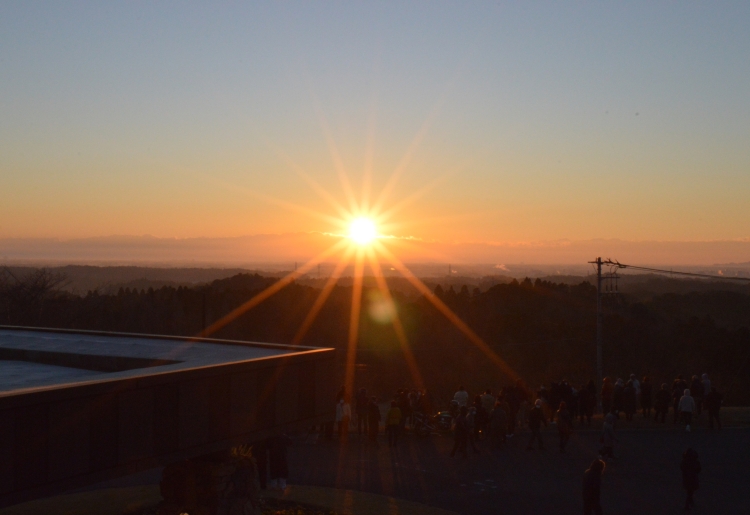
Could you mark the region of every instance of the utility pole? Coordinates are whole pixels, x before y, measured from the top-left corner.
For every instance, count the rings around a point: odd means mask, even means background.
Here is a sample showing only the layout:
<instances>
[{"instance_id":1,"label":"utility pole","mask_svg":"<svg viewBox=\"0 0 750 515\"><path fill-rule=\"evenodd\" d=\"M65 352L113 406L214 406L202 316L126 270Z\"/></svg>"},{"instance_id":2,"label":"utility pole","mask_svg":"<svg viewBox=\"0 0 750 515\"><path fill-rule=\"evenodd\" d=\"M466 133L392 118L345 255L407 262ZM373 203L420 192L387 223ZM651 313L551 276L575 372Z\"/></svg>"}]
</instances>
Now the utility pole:
<instances>
[{"instance_id":1,"label":"utility pole","mask_svg":"<svg viewBox=\"0 0 750 515\"><path fill-rule=\"evenodd\" d=\"M603 368L602 345L602 322L603 318L602 307L602 266L603 262L600 256L596 260L589 263L596 264L597 268L597 308L596 331L597 366L598 389L601 391L603 380ZM597 395L597 403L598 411L602 411L602 402L601 395Z\"/></svg>"}]
</instances>

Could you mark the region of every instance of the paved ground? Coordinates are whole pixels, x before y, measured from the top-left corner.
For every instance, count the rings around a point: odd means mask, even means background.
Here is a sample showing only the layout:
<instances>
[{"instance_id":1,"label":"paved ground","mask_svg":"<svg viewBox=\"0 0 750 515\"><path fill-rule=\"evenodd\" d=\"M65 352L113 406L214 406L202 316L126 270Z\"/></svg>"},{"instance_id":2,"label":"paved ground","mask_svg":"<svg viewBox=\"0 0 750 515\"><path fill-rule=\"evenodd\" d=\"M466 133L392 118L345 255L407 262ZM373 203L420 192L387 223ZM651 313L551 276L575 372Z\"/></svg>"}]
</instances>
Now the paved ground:
<instances>
[{"instance_id":1,"label":"paved ground","mask_svg":"<svg viewBox=\"0 0 750 515\"><path fill-rule=\"evenodd\" d=\"M357 490L405 499L469 515L492 514L576 514L582 511L580 496L582 473L596 456L599 446L599 430L579 430L573 435L565 455L558 452L556 433L553 428L545 433L546 450L526 451L527 433L516 435L503 450L491 450L485 441L480 443L481 452L466 459L448 457L452 442L450 436L434 435L423 441L407 436L396 451L391 451L381 438L379 449L355 434L347 445L323 440L313 434L290 451L291 483ZM682 452L690 445L698 451L703 467L700 489L697 493L694 513L717 514L742 513L750 504L748 461L750 457L750 428L734 427L712 432L700 427L688 434L670 424L652 429L652 424L646 422L643 429L619 427L620 444L615 449L618 459L609 463L604 476L602 497L605 514L682 513L684 498L679 467Z\"/></svg>"}]
</instances>

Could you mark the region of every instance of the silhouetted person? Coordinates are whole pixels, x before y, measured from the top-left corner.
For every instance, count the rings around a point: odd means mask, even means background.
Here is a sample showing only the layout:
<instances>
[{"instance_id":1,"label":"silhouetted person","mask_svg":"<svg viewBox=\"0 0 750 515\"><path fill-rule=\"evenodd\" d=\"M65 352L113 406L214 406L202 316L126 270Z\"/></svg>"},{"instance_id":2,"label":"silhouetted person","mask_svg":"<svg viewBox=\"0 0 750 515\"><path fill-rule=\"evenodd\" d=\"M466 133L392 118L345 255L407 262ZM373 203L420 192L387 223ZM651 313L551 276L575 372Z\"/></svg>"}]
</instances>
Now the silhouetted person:
<instances>
[{"instance_id":1,"label":"silhouetted person","mask_svg":"<svg viewBox=\"0 0 750 515\"><path fill-rule=\"evenodd\" d=\"M559 408L556 414L557 423L557 427L559 435L559 444L560 452L564 452L566 446L572 432L572 416L568 409L565 401L561 401Z\"/></svg>"},{"instance_id":2,"label":"silhouetted person","mask_svg":"<svg viewBox=\"0 0 750 515\"><path fill-rule=\"evenodd\" d=\"M454 457L457 451L461 452L466 457L468 457L467 449L468 435L467 419L468 409L466 406L461 406L459 414L454 423L454 446L449 456Z\"/></svg>"},{"instance_id":3,"label":"silhouetted person","mask_svg":"<svg viewBox=\"0 0 750 515\"><path fill-rule=\"evenodd\" d=\"M542 409L542 399L536 399L534 408L529 412L529 426L531 433L530 439L526 449L529 450L533 450L533 444L536 439L538 441L539 449L543 449L544 447L541 432L541 425L544 424L545 428L548 424Z\"/></svg>"},{"instance_id":4,"label":"silhouetted person","mask_svg":"<svg viewBox=\"0 0 750 515\"><path fill-rule=\"evenodd\" d=\"M660 389L656 392L655 413L654 420L658 421L659 416L661 413L661 422L664 423L669 407L670 401L672 397L667 384L663 383Z\"/></svg>"},{"instance_id":5,"label":"silhouetted person","mask_svg":"<svg viewBox=\"0 0 750 515\"><path fill-rule=\"evenodd\" d=\"M615 384L613 389L612 400L612 406L618 413L624 410L624 395L625 385L622 379L618 378Z\"/></svg>"},{"instance_id":6,"label":"silhouetted person","mask_svg":"<svg viewBox=\"0 0 750 515\"><path fill-rule=\"evenodd\" d=\"M286 488L289 474L287 454L287 449L292 443L291 439L285 435L280 435L269 438L267 441L269 452L270 488L277 488L283 490Z\"/></svg>"},{"instance_id":7,"label":"silhouetted person","mask_svg":"<svg viewBox=\"0 0 750 515\"><path fill-rule=\"evenodd\" d=\"M502 446L506 441L507 419L507 413L500 402L498 401L495 406L490 415L489 426L489 430L496 447Z\"/></svg>"},{"instance_id":8,"label":"silhouetted person","mask_svg":"<svg viewBox=\"0 0 750 515\"><path fill-rule=\"evenodd\" d=\"M338 433L340 438L344 439L348 435L349 425L351 418L351 409L345 398L341 398L336 408L336 421L338 425Z\"/></svg>"},{"instance_id":9,"label":"silhouetted person","mask_svg":"<svg viewBox=\"0 0 750 515\"><path fill-rule=\"evenodd\" d=\"M368 407L368 435L370 440L377 443L377 438L379 431L379 426L381 419L381 415L379 407L377 403L377 397L372 397L369 402Z\"/></svg>"},{"instance_id":10,"label":"silhouetted person","mask_svg":"<svg viewBox=\"0 0 750 515\"><path fill-rule=\"evenodd\" d=\"M697 375L693 375L691 379L690 389L691 395L694 399L696 406L696 412L695 410L696 418L700 417L701 411L701 407L703 402L704 394L704 388L702 382Z\"/></svg>"},{"instance_id":11,"label":"silhouetted person","mask_svg":"<svg viewBox=\"0 0 750 515\"><path fill-rule=\"evenodd\" d=\"M580 424L583 425L586 419L589 426L591 423L591 417L593 413L593 405L595 402L589 390L586 385L582 385L578 393L578 407Z\"/></svg>"},{"instance_id":12,"label":"silhouetted person","mask_svg":"<svg viewBox=\"0 0 750 515\"><path fill-rule=\"evenodd\" d=\"M391 407L386 416L386 431L388 438L389 447L394 448L397 446L398 437L402 417L402 413L396 401L391 401Z\"/></svg>"},{"instance_id":13,"label":"silhouetted person","mask_svg":"<svg viewBox=\"0 0 750 515\"><path fill-rule=\"evenodd\" d=\"M462 384L454 395L453 399L457 402L459 407L464 407L468 405L469 395L464 386Z\"/></svg>"},{"instance_id":14,"label":"silhouetted person","mask_svg":"<svg viewBox=\"0 0 750 515\"><path fill-rule=\"evenodd\" d=\"M709 427L713 430L713 421L716 420L718 429L721 429L721 423L719 413L723 399L721 394L717 391L715 387L711 387L709 392L706 396L704 400L705 407L708 412L709 422Z\"/></svg>"},{"instance_id":15,"label":"silhouetted person","mask_svg":"<svg viewBox=\"0 0 750 515\"><path fill-rule=\"evenodd\" d=\"M615 429L615 424L617 417L615 408L613 407L611 412L605 416L600 441L603 447L600 451L600 456L603 458L609 458L613 459L615 458L613 450L614 446L617 441Z\"/></svg>"},{"instance_id":16,"label":"silhouetted person","mask_svg":"<svg viewBox=\"0 0 750 515\"><path fill-rule=\"evenodd\" d=\"M603 380L601 391L602 411L605 415L609 413L611 409L614 386L609 378L605 377Z\"/></svg>"},{"instance_id":17,"label":"silhouetted person","mask_svg":"<svg viewBox=\"0 0 750 515\"><path fill-rule=\"evenodd\" d=\"M701 468L697 453L692 448L688 448L683 455L680 467L682 474L683 487L685 488L686 492L685 510L691 509L694 505L693 494L699 487L699 475Z\"/></svg>"},{"instance_id":18,"label":"silhouetted person","mask_svg":"<svg viewBox=\"0 0 750 515\"><path fill-rule=\"evenodd\" d=\"M650 418L653 397L652 384L650 378L646 376L641 383L641 404L643 416L645 418Z\"/></svg>"},{"instance_id":19,"label":"silhouetted person","mask_svg":"<svg viewBox=\"0 0 750 515\"><path fill-rule=\"evenodd\" d=\"M672 396L673 402L674 418L673 423L676 424L680 415L679 404L680 400L683 395L684 390L688 388L688 386L682 375L678 375L678 376L674 381L672 387Z\"/></svg>"},{"instance_id":20,"label":"silhouetted person","mask_svg":"<svg viewBox=\"0 0 750 515\"><path fill-rule=\"evenodd\" d=\"M475 433L476 435L477 415L476 408L472 406L468 408L466 418L467 441L470 445L475 453L479 453L479 450L476 446L476 442Z\"/></svg>"},{"instance_id":21,"label":"silhouetted person","mask_svg":"<svg viewBox=\"0 0 750 515\"><path fill-rule=\"evenodd\" d=\"M252 454L256 461L259 483L261 489L265 491L267 487L268 471L268 439L255 443L252 447Z\"/></svg>"},{"instance_id":22,"label":"silhouetted person","mask_svg":"<svg viewBox=\"0 0 750 515\"><path fill-rule=\"evenodd\" d=\"M588 515L592 514L599 515L603 515L600 498L601 488L601 478L605 468L605 463L601 460L597 459L592 462L589 468L585 471L583 481L583 495L584 515Z\"/></svg>"},{"instance_id":23,"label":"silhouetted person","mask_svg":"<svg viewBox=\"0 0 750 515\"><path fill-rule=\"evenodd\" d=\"M683 395L680 399L678 407L680 412L681 419L686 426L686 431L689 432L691 431L692 416L696 409L696 405L694 400L691 395L690 389L686 388Z\"/></svg>"},{"instance_id":24,"label":"silhouetted person","mask_svg":"<svg viewBox=\"0 0 750 515\"><path fill-rule=\"evenodd\" d=\"M626 420L631 421L633 420L633 417L636 411L637 399L637 391L632 381L629 380L626 384L623 390L623 410L626 415Z\"/></svg>"},{"instance_id":25,"label":"silhouetted person","mask_svg":"<svg viewBox=\"0 0 750 515\"><path fill-rule=\"evenodd\" d=\"M368 413L369 399L365 388L361 388L357 395L355 405L355 410L357 417L357 428L358 434L367 433Z\"/></svg>"}]
</instances>

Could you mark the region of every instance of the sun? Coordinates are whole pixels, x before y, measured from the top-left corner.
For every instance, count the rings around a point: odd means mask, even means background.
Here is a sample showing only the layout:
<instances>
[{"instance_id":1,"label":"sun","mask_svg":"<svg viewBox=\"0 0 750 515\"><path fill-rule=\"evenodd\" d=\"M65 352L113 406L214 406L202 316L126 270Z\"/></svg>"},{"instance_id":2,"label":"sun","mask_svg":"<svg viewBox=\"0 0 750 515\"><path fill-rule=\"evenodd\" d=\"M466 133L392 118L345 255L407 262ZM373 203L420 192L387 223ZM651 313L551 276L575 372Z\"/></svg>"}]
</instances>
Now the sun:
<instances>
[{"instance_id":1,"label":"sun","mask_svg":"<svg viewBox=\"0 0 750 515\"><path fill-rule=\"evenodd\" d=\"M378 234L375 222L371 219L366 217L359 217L352 220L349 226L349 238L360 245L369 245L378 235Z\"/></svg>"}]
</instances>

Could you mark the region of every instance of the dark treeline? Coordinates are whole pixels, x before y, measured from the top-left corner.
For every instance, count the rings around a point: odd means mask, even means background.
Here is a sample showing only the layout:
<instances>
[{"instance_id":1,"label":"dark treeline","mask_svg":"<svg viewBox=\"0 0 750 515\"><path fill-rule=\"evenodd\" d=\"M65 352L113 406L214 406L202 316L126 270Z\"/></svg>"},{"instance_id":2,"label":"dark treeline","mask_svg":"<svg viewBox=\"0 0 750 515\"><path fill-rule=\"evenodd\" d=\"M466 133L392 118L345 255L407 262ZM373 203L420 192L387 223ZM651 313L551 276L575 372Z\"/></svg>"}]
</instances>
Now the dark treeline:
<instances>
[{"instance_id":1,"label":"dark treeline","mask_svg":"<svg viewBox=\"0 0 750 515\"><path fill-rule=\"evenodd\" d=\"M750 295L730 290L656 295L644 302L620 295L606 298L604 325L604 373L612 378L649 375L656 384L670 383L675 376L708 373L730 404L750 404ZM573 285L528 279L494 286L483 292L476 288L435 288L435 294L483 338L517 375L533 387L564 378L577 386L595 376L595 330L596 288L587 282ZM116 294L107 295L91 292L83 297L59 290L62 278L43 270L36 270L21 277L0 273L0 320L1 324L193 336L277 280L255 274L241 274L203 286L138 289L121 288ZM395 309L402 322L425 386L439 400L448 398L460 383L474 392L487 387L497 389L510 380L424 297L406 296L394 290ZM401 386L420 386L406 364L390 320L393 311L376 289L363 290L357 360L357 383L384 396ZM211 336L222 338L281 343L291 343L321 291L317 288L293 283ZM342 363L346 352L353 287L337 285L300 344L338 348Z\"/></svg>"}]
</instances>

